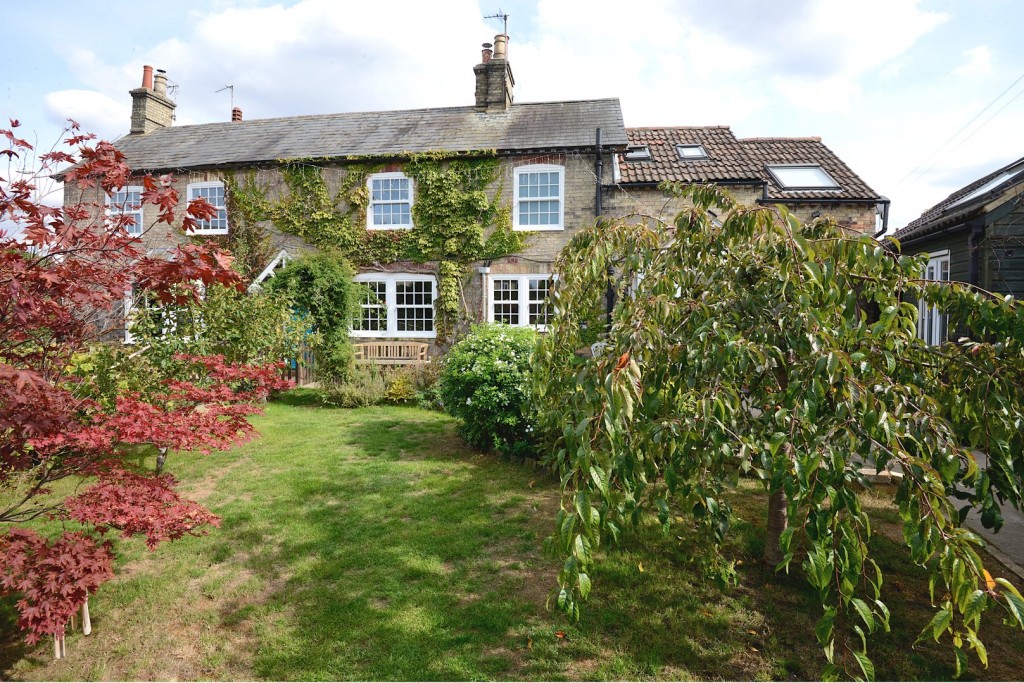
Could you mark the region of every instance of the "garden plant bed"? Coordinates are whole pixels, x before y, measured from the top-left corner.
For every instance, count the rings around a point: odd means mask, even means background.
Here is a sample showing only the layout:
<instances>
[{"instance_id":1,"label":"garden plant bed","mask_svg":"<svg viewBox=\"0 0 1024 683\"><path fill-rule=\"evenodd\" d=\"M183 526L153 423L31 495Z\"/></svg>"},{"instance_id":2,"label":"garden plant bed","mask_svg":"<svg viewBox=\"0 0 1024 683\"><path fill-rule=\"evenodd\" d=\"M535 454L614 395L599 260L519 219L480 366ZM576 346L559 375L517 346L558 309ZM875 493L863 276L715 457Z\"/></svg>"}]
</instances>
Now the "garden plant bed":
<instances>
[{"instance_id":1,"label":"garden plant bed","mask_svg":"<svg viewBox=\"0 0 1024 683\"><path fill-rule=\"evenodd\" d=\"M167 469L183 481L183 489L223 518L220 530L147 551L141 541L119 542L119 574L92 598L93 636L70 635L67 660L52 662L49 642L27 650L18 639L10 598L0 605L0 676L6 679L270 679L274 680L505 679L817 679L825 662L812 637L818 613L811 591L798 573L777 577L759 565L765 497L746 484L732 498L738 517L729 551L743 560L740 586L724 593L699 579L686 561L686 552L653 528L625 540L624 549L601 560L580 625L571 626L544 606L558 567L540 551L558 505L558 484L542 471L471 451L455 436L453 420L438 413L399 407L334 410L304 406L298 393L254 421L262 437L239 449L203 457L169 457ZM876 535L893 632L871 638L878 679L949 679L953 671L949 645L912 644L931 616L926 577L885 534L899 531L890 502L867 493L880 534ZM1011 681L1024 672L1024 638L1002 625L994 610L980 631L989 649L989 670L972 660L968 678Z\"/></svg>"}]
</instances>

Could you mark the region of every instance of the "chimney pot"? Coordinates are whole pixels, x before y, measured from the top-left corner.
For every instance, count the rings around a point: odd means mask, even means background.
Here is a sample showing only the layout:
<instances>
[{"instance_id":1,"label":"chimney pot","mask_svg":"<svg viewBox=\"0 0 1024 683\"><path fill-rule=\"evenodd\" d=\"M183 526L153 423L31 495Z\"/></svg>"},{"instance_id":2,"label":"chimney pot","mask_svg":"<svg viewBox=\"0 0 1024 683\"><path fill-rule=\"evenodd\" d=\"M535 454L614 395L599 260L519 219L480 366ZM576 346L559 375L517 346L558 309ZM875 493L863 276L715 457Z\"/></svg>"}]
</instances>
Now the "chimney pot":
<instances>
[{"instance_id":1,"label":"chimney pot","mask_svg":"<svg viewBox=\"0 0 1024 683\"><path fill-rule=\"evenodd\" d=\"M166 71L163 69L157 69L154 79L154 91L160 94L166 95L167 89L167 80Z\"/></svg>"},{"instance_id":2,"label":"chimney pot","mask_svg":"<svg viewBox=\"0 0 1024 683\"><path fill-rule=\"evenodd\" d=\"M141 87L153 90L153 67L149 65L144 65L143 70L143 75Z\"/></svg>"},{"instance_id":3,"label":"chimney pot","mask_svg":"<svg viewBox=\"0 0 1024 683\"><path fill-rule=\"evenodd\" d=\"M232 110L232 119L231 117L232 122L241 122L243 119L243 115L241 107L234 107Z\"/></svg>"},{"instance_id":4,"label":"chimney pot","mask_svg":"<svg viewBox=\"0 0 1024 683\"><path fill-rule=\"evenodd\" d=\"M495 35L494 43L493 59L499 59L503 60L507 59L507 46L508 36L503 34Z\"/></svg>"},{"instance_id":5,"label":"chimney pot","mask_svg":"<svg viewBox=\"0 0 1024 683\"><path fill-rule=\"evenodd\" d=\"M493 52L491 43L483 43L482 56L482 63L486 63L490 61L492 57Z\"/></svg>"}]
</instances>

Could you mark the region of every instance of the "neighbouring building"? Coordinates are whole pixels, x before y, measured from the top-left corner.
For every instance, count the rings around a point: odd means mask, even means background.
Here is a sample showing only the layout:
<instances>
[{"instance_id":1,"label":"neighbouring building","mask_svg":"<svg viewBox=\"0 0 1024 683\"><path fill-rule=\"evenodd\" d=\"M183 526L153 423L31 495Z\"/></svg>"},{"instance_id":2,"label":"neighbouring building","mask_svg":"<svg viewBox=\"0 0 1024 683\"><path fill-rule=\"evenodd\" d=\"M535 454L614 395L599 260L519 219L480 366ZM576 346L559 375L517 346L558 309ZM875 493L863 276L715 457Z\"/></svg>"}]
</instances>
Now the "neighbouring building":
<instances>
[{"instance_id":1,"label":"neighbouring building","mask_svg":"<svg viewBox=\"0 0 1024 683\"><path fill-rule=\"evenodd\" d=\"M1023 157L962 187L893 234L903 252L909 254L928 253L929 259L924 276L929 280L958 281L974 285L992 293L1017 297L1024 295L1024 170ZM931 344L942 343L949 333L949 317L921 303L918 332L920 338Z\"/></svg>"},{"instance_id":2,"label":"neighbouring building","mask_svg":"<svg viewBox=\"0 0 1024 683\"><path fill-rule=\"evenodd\" d=\"M302 116L246 121L237 107L228 122L173 126L175 103L168 95L166 74L145 66L141 87L131 91L133 106L130 134L115 142L136 173L172 174L183 199L205 198L218 209L216 218L201 222L190 238L218 240L229 247L243 240L251 258L254 243L262 260L250 271L256 286L290 257L336 239L359 270L356 279L367 286L361 316L353 322L352 335L367 340L395 339L428 342L435 351L449 341L454 327L443 323L455 299L464 319L544 327L553 262L577 230L603 215L664 211L667 200L656 184L664 180L717 183L728 187L744 203L784 203L804 219L827 214L857 232L873 232L888 204L816 138L737 139L727 127L625 128L618 99L516 103L506 35L484 45L481 62L475 66L475 104L457 107ZM187 238L170 226L154 226L139 203L140 187L130 185L106 200L111 211L133 211L136 229L149 250L164 250ZM65 187L65 201L73 201L78 189ZM471 230L474 220L483 227L482 238ZM456 167L460 174L441 176Z\"/></svg>"},{"instance_id":3,"label":"neighbouring building","mask_svg":"<svg viewBox=\"0 0 1024 683\"><path fill-rule=\"evenodd\" d=\"M613 155L614 182L619 191L611 195L608 205L609 215L640 214L673 217L683 206L656 187L665 180L686 183L714 183L727 189L740 203L748 205L783 204L802 221L807 222L820 216L831 216L843 227L859 233L874 233L883 228L887 219L889 201L873 190L818 138L736 138L728 126L627 128L628 146L626 152Z\"/></svg>"}]
</instances>

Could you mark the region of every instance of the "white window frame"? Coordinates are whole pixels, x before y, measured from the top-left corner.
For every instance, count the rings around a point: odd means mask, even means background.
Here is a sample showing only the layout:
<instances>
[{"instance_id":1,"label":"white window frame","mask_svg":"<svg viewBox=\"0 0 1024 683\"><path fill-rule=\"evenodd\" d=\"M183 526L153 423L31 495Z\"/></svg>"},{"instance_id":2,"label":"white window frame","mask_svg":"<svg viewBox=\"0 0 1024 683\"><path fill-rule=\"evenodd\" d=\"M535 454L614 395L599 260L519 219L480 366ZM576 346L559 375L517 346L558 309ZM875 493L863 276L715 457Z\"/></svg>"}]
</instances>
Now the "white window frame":
<instances>
[{"instance_id":1,"label":"white window frame","mask_svg":"<svg viewBox=\"0 0 1024 683\"><path fill-rule=\"evenodd\" d=\"M937 306L930 306L923 300L918 302L918 309L919 315L917 327L917 337L929 345L938 345L946 340L948 332L949 314L939 310ZM932 281L950 281L950 253L947 249L929 254L929 260L924 273L924 279ZM944 265L945 279L942 278Z\"/></svg>"},{"instance_id":2,"label":"white window frame","mask_svg":"<svg viewBox=\"0 0 1024 683\"><path fill-rule=\"evenodd\" d=\"M193 190L197 190L217 187L221 188L224 199L224 205L218 205L208 202L217 209L218 214L216 219L220 220L220 214L223 213L224 228L203 227L204 223L210 226L211 220L196 220L197 226L193 229L188 230L188 234L193 235L223 235L228 234L229 228L226 202L227 204L226 190L225 183L221 181L205 181L203 182L188 183L187 188L187 201L190 202L198 197L193 197Z\"/></svg>"},{"instance_id":3,"label":"white window frame","mask_svg":"<svg viewBox=\"0 0 1024 683\"><path fill-rule=\"evenodd\" d=\"M386 330L357 330L350 326L350 336L368 338L435 338L437 322L435 305L438 293L438 284L435 276L427 274L395 273L360 273L353 278L354 283L375 282L385 282L385 304ZM432 325L433 329L429 331L398 331L398 323L397 286L398 282L430 282L432 286L432 293L430 307L433 312Z\"/></svg>"},{"instance_id":4,"label":"white window frame","mask_svg":"<svg viewBox=\"0 0 1024 683\"><path fill-rule=\"evenodd\" d=\"M564 230L565 193L564 189L565 177L565 167L560 165L546 164L535 164L517 167L514 171L513 204L513 230L524 231L559 231ZM547 197L534 199L526 198L522 200L519 196L521 175L542 172L558 172L558 198ZM558 200L558 223L554 225L525 225L520 223L520 206L523 201L549 201L554 199Z\"/></svg>"},{"instance_id":5,"label":"white window frame","mask_svg":"<svg viewBox=\"0 0 1024 683\"><path fill-rule=\"evenodd\" d=\"M368 201L367 207L366 226L368 230L402 230L414 228L413 211L415 192L413 179L402 172L385 172L372 174L368 177L366 186ZM391 179L403 179L408 182L409 190L409 196L408 201L403 200L373 201L373 180L389 180ZM409 222L405 224L384 224L378 225L373 222L373 211L375 204L387 205L402 204L409 204Z\"/></svg>"},{"instance_id":6,"label":"white window frame","mask_svg":"<svg viewBox=\"0 0 1024 683\"><path fill-rule=\"evenodd\" d=\"M127 195L123 203L116 203L110 195L107 195L105 199L107 217L112 218L116 216L134 214L135 218L136 231L128 230L129 235L135 237L141 237L144 231L144 206L141 198L144 191L144 186L132 186L130 185L113 191L116 193L123 192ZM138 208L126 210L124 205L128 203L127 194L138 191L140 199Z\"/></svg>"},{"instance_id":7,"label":"white window frame","mask_svg":"<svg viewBox=\"0 0 1024 683\"><path fill-rule=\"evenodd\" d=\"M540 331L546 331L547 324L529 324L530 309L531 302L529 297L531 281L551 281L551 286L548 292L549 297L558 281L557 275L553 274L495 274L488 277L487 288L487 322L495 323L495 304L500 303L512 303L511 301L501 302L496 301L494 289L496 281L516 281L518 285L518 299L514 301L518 306L519 321L515 324L505 323L517 327L531 327ZM552 309L551 314L555 313Z\"/></svg>"}]
</instances>

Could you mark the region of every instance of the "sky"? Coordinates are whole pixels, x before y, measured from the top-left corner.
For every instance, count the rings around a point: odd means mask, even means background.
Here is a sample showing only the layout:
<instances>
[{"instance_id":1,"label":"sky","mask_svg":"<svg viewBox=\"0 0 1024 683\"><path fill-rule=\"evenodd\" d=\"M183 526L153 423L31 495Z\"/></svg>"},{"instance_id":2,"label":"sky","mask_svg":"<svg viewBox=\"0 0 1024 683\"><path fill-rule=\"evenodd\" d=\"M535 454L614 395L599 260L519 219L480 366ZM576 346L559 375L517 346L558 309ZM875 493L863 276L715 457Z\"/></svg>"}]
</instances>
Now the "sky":
<instances>
[{"instance_id":1,"label":"sky","mask_svg":"<svg viewBox=\"0 0 1024 683\"><path fill-rule=\"evenodd\" d=\"M0 0L6 27L0 50L6 73L0 81L0 121L20 119L22 136L48 149L69 117L108 140L128 133L131 103L128 91L140 85L144 63L166 70L178 105L176 125L230 120L231 104L242 107L246 119L341 112L470 105L481 44L502 31L501 21L484 16L507 12L516 102L619 97L627 127L670 125L730 125L737 137L818 136L877 192L891 199L890 231L898 229L960 187L1024 155L1024 51L1019 44L1024 8L1022 0L785 0L629 0L390 0L386 2L221 0L159 2L111 0Z\"/></svg>"}]
</instances>

